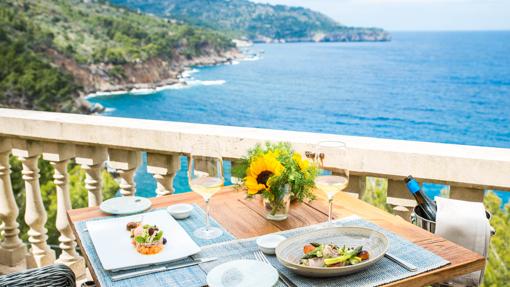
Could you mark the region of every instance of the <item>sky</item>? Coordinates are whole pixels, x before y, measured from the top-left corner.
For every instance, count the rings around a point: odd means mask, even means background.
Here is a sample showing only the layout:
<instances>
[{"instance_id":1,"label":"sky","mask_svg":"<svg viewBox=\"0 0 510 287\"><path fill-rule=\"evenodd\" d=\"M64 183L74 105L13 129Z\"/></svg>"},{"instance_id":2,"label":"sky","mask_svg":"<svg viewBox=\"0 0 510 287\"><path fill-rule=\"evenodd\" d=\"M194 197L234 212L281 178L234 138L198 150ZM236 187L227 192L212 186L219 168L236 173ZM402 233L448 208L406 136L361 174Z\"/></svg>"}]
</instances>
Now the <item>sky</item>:
<instances>
[{"instance_id":1,"label":"sky","mask_svg":"<svg viewBox=\"0 0 510 287\"><path fill-rule=\"evenodd\" d=\"M307 7L325 14L343 24L351 26L380 27L390 31L452 31L475 30L510 30L510 0L251 0L257 2Z\"/></svg>"}]
</instances>

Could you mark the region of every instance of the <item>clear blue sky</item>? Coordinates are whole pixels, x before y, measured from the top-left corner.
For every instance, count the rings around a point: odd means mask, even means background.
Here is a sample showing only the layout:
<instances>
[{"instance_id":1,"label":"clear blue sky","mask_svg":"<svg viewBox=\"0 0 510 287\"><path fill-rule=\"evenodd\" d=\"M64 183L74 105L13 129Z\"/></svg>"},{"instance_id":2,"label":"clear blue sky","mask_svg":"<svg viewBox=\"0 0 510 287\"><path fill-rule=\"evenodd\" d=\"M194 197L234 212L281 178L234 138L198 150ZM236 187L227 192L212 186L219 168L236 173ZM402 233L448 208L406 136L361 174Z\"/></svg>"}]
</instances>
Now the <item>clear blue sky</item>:
<instances>
[{"instance_id":1,"label":"clear blue sky","mask_svg":"<svg viewBox=\"0 0 510 287\"><path fill-rule=\"evenodd\" d=\"M398 31L409 30L413 31L424 30L510 30L510 0L251 0L257 2L301 6L322 12L343 24L353 26L375 26L384 28L391 31Z\"/></svg>"}]
</instances>

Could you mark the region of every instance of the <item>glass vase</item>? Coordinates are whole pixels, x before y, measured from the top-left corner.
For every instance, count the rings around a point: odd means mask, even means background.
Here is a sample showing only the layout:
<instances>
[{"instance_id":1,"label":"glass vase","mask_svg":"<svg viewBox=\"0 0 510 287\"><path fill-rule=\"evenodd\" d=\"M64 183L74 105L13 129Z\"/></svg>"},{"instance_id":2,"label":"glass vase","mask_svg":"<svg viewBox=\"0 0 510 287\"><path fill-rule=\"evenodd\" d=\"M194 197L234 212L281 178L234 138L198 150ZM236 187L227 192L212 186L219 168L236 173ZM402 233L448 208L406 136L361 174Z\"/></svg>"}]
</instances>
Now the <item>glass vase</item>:
<instances>
[{"instance_id":1,"label":"glass vase","mask_svg":"<svg viewBox=\"0 0 510 287\"><path fill-rule=\"evenodd\" d=\"M280 221L284 220L288 218L288 214L290 207L290 202L291 194L289 185L285 185L283 189L283 193L277 198L273 200L269 200L268 198L263 198L263 203L266 210L266 218L270 220L276 221Z\"/></svg>"}]
</instances>

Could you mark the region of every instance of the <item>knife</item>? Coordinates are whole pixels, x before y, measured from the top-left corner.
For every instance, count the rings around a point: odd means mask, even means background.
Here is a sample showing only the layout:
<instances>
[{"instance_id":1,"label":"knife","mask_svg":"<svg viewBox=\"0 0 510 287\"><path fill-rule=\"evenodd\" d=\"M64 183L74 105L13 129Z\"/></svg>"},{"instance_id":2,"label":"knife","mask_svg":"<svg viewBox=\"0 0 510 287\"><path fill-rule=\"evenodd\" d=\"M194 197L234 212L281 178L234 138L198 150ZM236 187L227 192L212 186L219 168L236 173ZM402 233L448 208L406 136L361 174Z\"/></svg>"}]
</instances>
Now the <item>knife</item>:
<instances>
[{"instance_id":1,"label":"knife","mask_svg":"<svg viewBox=\"0 0 510 287\"><path fill-rule=\"evenodd\" d=\"M127 279L144 275L149 274L177 269L197 265L203 263L213 261L218 259L215 257L211 257L209 258L200 258L189 262L177 264L168 265L155 268L148 269L139 271L135 271L122 274L116 275L111 276L112 281L117 281Z\"/></svg>"},{"instance_id":2,"label":"knife","mask_svg":"<svg viewBox=\"0 0 510 287\"><path fill-rule=\"evenodd\" d=\"M395 256L389 253L385 253L385 257L396 263L409 271L413 272L417 270L418 268L414 265Z\"/></svg>"}]
</instances>

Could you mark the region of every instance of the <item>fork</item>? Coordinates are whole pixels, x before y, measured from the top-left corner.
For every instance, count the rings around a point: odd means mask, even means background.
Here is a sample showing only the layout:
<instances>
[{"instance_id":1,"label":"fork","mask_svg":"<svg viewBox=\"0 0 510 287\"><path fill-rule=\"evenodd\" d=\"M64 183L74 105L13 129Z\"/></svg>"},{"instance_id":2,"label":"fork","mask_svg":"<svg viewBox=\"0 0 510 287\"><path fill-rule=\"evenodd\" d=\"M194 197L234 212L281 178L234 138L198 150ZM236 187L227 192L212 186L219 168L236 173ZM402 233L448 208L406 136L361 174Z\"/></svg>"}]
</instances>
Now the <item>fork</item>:
<instances>
[{"instance_id":1,"label":"fork","mask_svg":"<svg viewBox=\"0 0 510 287\"><path fill-rule=\"evenodd\" d=\"M278 274L281 281L283 282L286 287L297 287L297 285L295 284L286 276L277 269ZM270 266L274 267L269 261L265 255L259 250L260 251L256 251L252 254L254 254L256 260L263 262L270 265Z\"/></svg>"}]
</instances>

